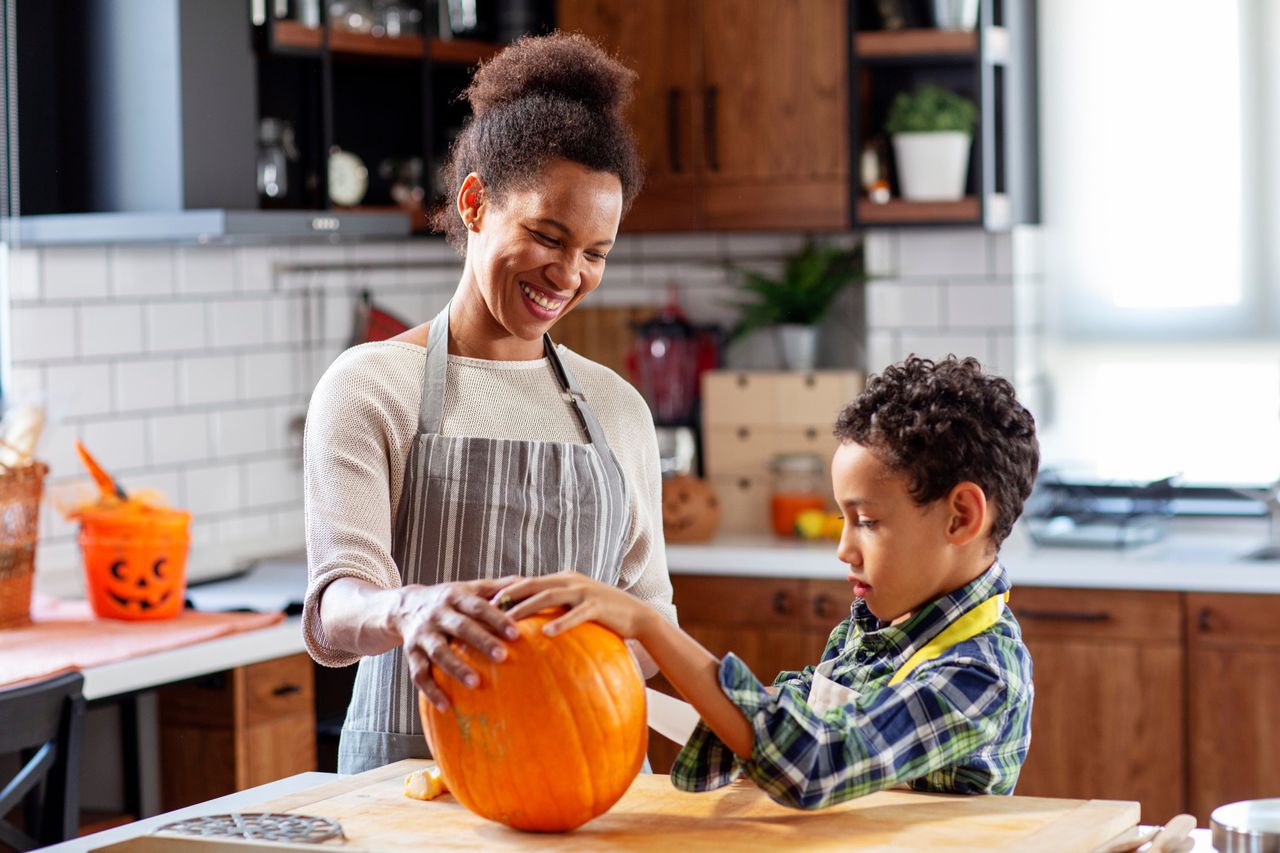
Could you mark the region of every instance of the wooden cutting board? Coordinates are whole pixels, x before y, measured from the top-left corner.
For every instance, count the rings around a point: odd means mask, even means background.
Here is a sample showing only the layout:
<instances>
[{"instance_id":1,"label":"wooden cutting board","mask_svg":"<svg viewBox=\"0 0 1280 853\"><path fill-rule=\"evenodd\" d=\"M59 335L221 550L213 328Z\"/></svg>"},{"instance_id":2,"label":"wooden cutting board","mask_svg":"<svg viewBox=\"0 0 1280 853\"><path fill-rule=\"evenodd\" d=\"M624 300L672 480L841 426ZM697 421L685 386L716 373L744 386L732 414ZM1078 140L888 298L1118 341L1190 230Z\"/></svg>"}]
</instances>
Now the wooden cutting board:
<instances>
[{"instance_id":1,"label":"wooden cutting board","mask_svg":"<svg viewBox=\"0 0 1280 853\"><path fill-rule=\"evenodd\" d=\"M347 838L346 844L305 845L262 842L225 842L160 835L147 836L103 848L114 853L222 853L226 851L288 851L336 849L352 851L494 850L505 851L553 850L696 851L860 850L895 851L1087 851L1139 822L1138 802L986 796L972 797L926 794L898 790L881 792L821 811L799 811L776 805L752 784L741 780L714 792L691 794L674 789L666 775L641 775L611 811L568 834L544 835L515 831L471 814L450 795L426 803L403 797L403 776L431 762L411 759L241 810L287 812L337 819Z\"/></svg>"}]
</instances>

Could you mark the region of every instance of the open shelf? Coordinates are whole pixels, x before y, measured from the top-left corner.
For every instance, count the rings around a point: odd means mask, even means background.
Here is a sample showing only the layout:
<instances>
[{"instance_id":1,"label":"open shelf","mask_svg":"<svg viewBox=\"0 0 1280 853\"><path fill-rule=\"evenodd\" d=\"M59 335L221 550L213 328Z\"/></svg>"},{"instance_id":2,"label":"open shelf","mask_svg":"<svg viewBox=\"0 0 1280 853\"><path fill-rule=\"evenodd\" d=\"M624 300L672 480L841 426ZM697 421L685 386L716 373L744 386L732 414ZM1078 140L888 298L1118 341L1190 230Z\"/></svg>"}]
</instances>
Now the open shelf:
<instances>
[{"instance_id":1,"label":"open shelf","mask_svg":"<svg viewBox=\"0 0 1280 853\"><path fill-rule=\"evenodd\" d=\"M957 201L933 202L916 202L895 198L883 204L874 203L864 197L857 201L857 217L860 224L874 225L951 222L960 223L975 223L980 221L981 215L979 200L976 196L969 196Z\"/></svg>"},{"instance_id":2,"label":"open shelf","mask_svg":"<svg viewBox=\"0 0 1280 853\"><path fill-rule=\"evenodd\" d=\"M959 31L932 29L908 29L893 31L866 31L857 33L855 37L855 48L860 61L891 59L952 58L975 57L978 52L978 36L976 31Z\"/></svg>"},{"instance_id":3,"label":"open shelf","mask_svg":"<svg viewBox=\"0 0 1280 853\"><path fill-rule=\"evenodd\" d=\"M490 58L503 48L502 44L468 39L441 39L410 35L395 37L376 36L357 32L340 27L331 27L329 31L329 48L333 54L401 59L421 59L427 50L434 62L464 65L474 65ZM317 27L308 27L291 20L280 20L273 23L273 47L307 51L320 51L323 46L323 31Z\"/></svg>"},{"instance_id":4,"label":"open shelf","mask_svg":"<svg viewBox=\"0 0 1280 853\"><path fill-rule=\"evenodd\" d=\"M335 206L334 210L348 212L401 213L409 219L411 231L415 233L428 233L431 229L429 213L424 209L410 210L394 205L358 205L350 207L339 207Z\"/></svg>"}]
</instances>

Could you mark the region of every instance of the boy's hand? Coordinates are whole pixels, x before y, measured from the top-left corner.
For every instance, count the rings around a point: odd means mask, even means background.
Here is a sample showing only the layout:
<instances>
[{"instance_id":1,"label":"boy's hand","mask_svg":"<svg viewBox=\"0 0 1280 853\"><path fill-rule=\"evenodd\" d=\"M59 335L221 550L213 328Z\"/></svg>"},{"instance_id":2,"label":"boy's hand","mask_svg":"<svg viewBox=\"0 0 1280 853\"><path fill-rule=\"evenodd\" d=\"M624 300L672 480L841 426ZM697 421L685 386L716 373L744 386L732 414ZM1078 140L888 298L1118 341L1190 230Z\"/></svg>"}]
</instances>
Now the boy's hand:
<instances>
[{"instance_id":1,"label":"boy's hand","mask_svg":"<svg viewBox=\"0 0 1280 853\"><path fill-rule=\"evenodd\" d=\"M547 636L553 636L586 621L595 621L610 628L624 638L639 638L649 617L657 614L642 602L615 587L601 583L577 572L563 572L558 574L522 579L504 588L494 599L500 606L510 602L518 602L506 615L515 621L549 608L570 607L569 612L544 626L543 631Z\"/></svg>"}]
</instances>

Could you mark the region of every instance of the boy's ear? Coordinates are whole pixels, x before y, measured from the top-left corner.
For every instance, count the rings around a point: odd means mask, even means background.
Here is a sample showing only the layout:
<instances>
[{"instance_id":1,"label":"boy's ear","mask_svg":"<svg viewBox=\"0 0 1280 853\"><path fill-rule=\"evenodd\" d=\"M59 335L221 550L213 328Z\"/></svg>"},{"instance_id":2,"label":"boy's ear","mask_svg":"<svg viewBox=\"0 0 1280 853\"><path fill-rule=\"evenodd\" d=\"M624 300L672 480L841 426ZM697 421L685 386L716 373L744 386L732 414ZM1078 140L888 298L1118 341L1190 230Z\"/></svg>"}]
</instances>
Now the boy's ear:
<instances>
[{"instance_id":1,"label":"boy's ear","mask_svg":"<svg viewBox=\"0 0 1280 853\"><path fill-rule=\"evenodd\" d=\"M968 544L978 538L986 535L990 527L992 505L980 486L970 481L962 481L952 488L946 498L949 514L946 535L949 544L960 546Z\"/></svg>"}]
</instances>

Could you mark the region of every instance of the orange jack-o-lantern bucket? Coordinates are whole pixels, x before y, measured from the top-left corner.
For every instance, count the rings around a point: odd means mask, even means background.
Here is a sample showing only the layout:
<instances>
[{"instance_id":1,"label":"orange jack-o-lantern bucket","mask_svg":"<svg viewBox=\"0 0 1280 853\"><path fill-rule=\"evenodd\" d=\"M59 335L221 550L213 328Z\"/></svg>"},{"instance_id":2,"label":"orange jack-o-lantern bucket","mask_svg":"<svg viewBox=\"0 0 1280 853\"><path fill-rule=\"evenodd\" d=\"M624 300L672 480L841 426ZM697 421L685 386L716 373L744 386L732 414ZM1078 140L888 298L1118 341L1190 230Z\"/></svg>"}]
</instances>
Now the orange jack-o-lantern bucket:
<instances>
[{"instance_id":1,"label":"orange jack-o-lantern bucket","mask_svg":"<svg viewBox=\"0 0 1280 853\"><path fill-rule=\"evenodd\" d=\"M128 504L117 508L85 511L81 514L82 529L79 538L85 567L87 592L93 611L100 617L128 620L151 620L175 617L183 608L186 584L185 568L189 542L190 514L184 511Z\"/></svg>"}]
</instances>

